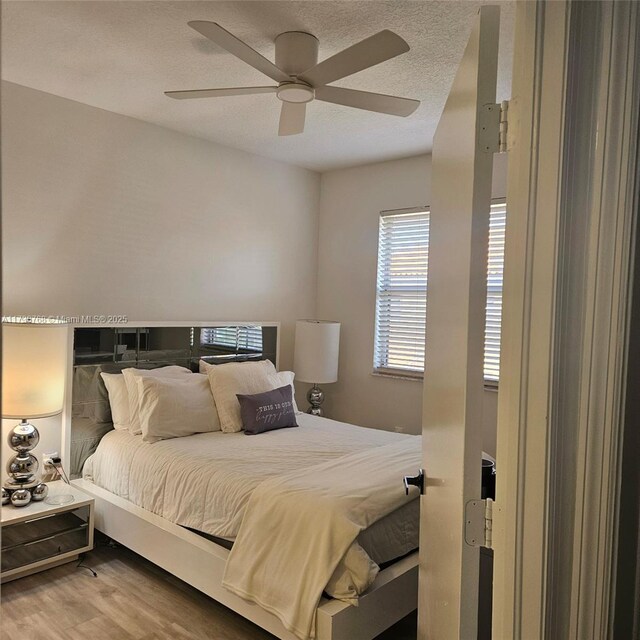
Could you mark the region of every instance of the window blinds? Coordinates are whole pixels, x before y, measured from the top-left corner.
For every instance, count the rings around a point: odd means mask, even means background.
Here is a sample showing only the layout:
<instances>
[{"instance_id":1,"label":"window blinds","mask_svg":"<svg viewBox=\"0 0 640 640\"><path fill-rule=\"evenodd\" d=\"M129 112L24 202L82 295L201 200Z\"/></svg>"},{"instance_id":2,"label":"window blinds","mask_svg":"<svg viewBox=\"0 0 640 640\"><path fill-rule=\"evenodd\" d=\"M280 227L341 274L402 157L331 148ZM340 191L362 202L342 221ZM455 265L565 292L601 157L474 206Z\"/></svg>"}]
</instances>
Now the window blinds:
<instances>
[{"instance_id":1,"label":"window blinds","mask_svg":"<svg viewBox=\"0 0 640 640\"><path fill-rule=\"evenodd\" d=\"M379 228L377 291L375 326L374 369L378 371L393 370L417 374L424 371L428 249L429 235L429 214L427 209L402 212L383 213L380 217Z\"/></svg>"},{"instance_id":2,"label":"window blinds","mask_svg":"<svg viewBox=\"0 0 640 640\"><path fill-rule=\"evenodd\" d=\"M374 371L418 375L424 371L429 229L429 215L428 208L406 212L385 212L380 215L379 233L374 358ZM499 369L504 251L506 220L506 203L495 202L491 205L489 234L484 362L484 379L489 382L498 382Z\"/></svg>"},{"instance_id":3,"label":"window blinds","mask_svg":"<svg viewBox=\"0 0 640 640\"><path fill-rule=\"evenodd\" d=\"M490 216L487 279L487 290L486 313L484 359L484 377L486 381L497 382L499 381L501 323L505 241L506 219L506 202L495 202L491 205Z\"/></svg>"},{"instance_id":4,"label":"window blinds","mask_svg":"<svg viewBox=\"0 0 640 640\"><path fill-rule=\"evenodd\" d=\"M201 330L201 343L212 346L228 348L234 351L262 352L262 326L231 326L229 327L223 327L205 328Z\"/></svg>"}]
</instances>

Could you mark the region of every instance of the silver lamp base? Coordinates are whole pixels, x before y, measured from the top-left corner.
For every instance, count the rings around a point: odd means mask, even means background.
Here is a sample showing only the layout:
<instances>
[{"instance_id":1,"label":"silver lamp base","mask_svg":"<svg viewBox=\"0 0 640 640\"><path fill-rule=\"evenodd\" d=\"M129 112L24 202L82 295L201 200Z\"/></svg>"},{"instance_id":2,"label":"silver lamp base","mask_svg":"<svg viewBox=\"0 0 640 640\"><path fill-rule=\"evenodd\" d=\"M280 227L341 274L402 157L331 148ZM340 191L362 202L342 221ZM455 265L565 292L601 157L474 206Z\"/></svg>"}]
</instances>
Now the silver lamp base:
<instances>
[{"instance_id":1,"label":"silver lamp base","mask_svg":"<svg viewBox=\"0 0 640 640\"><path fill-rule=\"evenodd\" d=\"M74 498L72 494L58 494L48 497L49 488L46 484L41 482L38 472L39 464L36 456L31 453L39 441L39 433L35 426L24 419L8 433L8 446L17 453L7 462L7 472L9 476L2 486L2 506L11 504L16 507L23 507L32 502L44 501L48 504L55 505L61 505L73 502Z\"/></svg>"},{"instance_id":2,"label":"silver lamp base","mask_svg":"<svg viewBox=\"0 0 640 640\"><path fill-rule=\"evenodd\" d=\"M320 416L324 416L324 411L321 406L324 400L324 392L319 388L317 384L313 384L315 385L308 391L307 395L307 399L311 406L307 409L307 413L313 415Z\"/></svg>"},{"instance_id":3,"label":"silver lamp base","mask_svg":"<svg viewBox=\"0 0 640 640\"><path fill-rule=\"evenodd\" d=\"M48 491L47 485L40 482L38 471L39 465L36 457L31 452L37 445L39 441L39 433L35 426L24 419L9 432L7 442L10 448L17 453L7 461L6 470L9 476L2 486L2 506L11 504L17 507L27 506L32 500L37 501L43 500L46 496Z\"/></svg>"},{"instance_id":4,"label":"silver lamp base","mask_svg":"<svg viewBox=\"0 0 640 640\"><path fill-rule=\"evenodd\" d=\"M10 504L17 507L25 506L31 502L43 501L47 496L49 487L38 478L25 482L18 482L9 478L2 486L2 506Z\"/></svg>"}]
</instances>

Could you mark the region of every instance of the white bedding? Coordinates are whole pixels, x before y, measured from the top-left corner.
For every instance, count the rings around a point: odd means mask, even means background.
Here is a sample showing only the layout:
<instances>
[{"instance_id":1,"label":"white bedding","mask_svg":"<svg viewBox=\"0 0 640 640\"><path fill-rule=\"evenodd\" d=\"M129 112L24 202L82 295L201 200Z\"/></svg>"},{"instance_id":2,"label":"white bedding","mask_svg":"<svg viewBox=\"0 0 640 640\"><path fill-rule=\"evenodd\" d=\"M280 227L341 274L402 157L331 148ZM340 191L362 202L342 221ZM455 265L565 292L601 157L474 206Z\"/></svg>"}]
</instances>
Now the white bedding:
<instances>
[{"instance_id":1,"label":"white bedding","mask_svg":"<svg viewBox=\"0 0 640 640\"><path fill-rule=\"evenodd\" d=\"M368 587L368 574L378 572L356 541L360 532L375 522L413 499L405 494L399 480L421 464L421 440L416 438L369 449L264 481L254 491L249 501L239 534L228 558L222 585L232 592L259 605L279 618L285 627L303 640L315 637L315 612L324 589L339 568L353 577L352 588L357 594ZM273 538L280 542L276 547L272 543Z\"/></svg>"},{"instance_id":2,"label":"white bedding","mask_svg":"<svg viewBox=\"0 0 640 640\"><path fill-rule=\"evenodd\" d=\"M299 428L278 430L253 436L236 433L213 432L166 440L150 444L126 431L111 431L103 438L95 454L87 459L82 476L97 485L173 522L218 537L233 541L238 534L248 500L256 487L264 480L307 468L351 454L386 445L415 436L364 428L304 414L298 414ZM408 552L417 546L418 517L418 500L413 501L397 510L397 518L386 517L361 534L359 541L376 562L384 562ZM334 576L330 584L336 587L330 595L341 598L348 587L341 576ZM377 569L373 569L366 582L373 580ZM372 535L375 526L381 535Z\"/></svg>"}]
</instances>

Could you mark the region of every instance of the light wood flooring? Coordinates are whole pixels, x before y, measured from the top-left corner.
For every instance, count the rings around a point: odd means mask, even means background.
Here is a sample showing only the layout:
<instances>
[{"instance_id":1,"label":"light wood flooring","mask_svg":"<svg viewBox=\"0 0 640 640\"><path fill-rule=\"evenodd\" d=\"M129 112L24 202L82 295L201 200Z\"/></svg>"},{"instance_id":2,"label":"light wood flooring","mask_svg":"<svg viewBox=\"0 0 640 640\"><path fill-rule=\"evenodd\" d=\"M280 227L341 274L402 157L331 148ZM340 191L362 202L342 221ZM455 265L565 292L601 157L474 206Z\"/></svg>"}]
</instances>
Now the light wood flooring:
<instances>
[{"instance_id":1,"label":"light wood flooring","mask_svg":"<svg viewBox=\"0 0 640 640\"><path fill-rule=\"evenodd\" d=\"M92 553L85 555L84 564L93 568L98 574L97 578L74 562L2 585L0 612L0 639L5 640L275 640L273 636L132 552L122 547L110 548L102 541ZM416 640L416 617L412 614L380 636L377 640Z\"/></svg>"}]
</instances>

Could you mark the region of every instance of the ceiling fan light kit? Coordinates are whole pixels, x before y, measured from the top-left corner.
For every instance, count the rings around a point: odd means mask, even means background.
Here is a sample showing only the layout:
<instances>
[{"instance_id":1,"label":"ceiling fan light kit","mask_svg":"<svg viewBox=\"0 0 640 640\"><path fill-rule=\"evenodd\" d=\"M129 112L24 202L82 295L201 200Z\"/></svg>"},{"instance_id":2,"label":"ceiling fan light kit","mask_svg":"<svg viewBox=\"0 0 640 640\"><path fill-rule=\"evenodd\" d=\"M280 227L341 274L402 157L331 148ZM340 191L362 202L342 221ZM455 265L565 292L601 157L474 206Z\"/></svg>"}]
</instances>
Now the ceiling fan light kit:
<instances>
[{"instance_id":1,"label":"ceiling fan light kit","mask_svg":"<svg viewBox=\"0 0 640 640\"><path fill-rule=\"evenodd\" d=\"M327 86L333 82L373 66L409 51L409 45L398 35L386 29L318 63L319 40L314 36L305 32L293 31L280 34L275 38L275 64L214 22L202 21L192 21L188 25L224 49L277 82L276 86L224 88L164 92L167 96L176 99L188 99L274 93L282 103L279 127L279 136L293 135L303 133L306 113L306 104L315 99L354 108L405 117L414 112L421 103L417 100L337 87Z\"/></svg>"},{"instance_id":2,"label":"ceiling fan light kit","mask_svg":"<svg viewBox=\"0 0 640 640\"><path fill-rule=\"evenodd\" d=\"M284 102L295 103L306 103L312 101L315 96L315 92L313 88L305 84L297 82L292 82L288 83L282 83L276 90L276 94L279 99Z\"/></svg>"}]
</instances>

